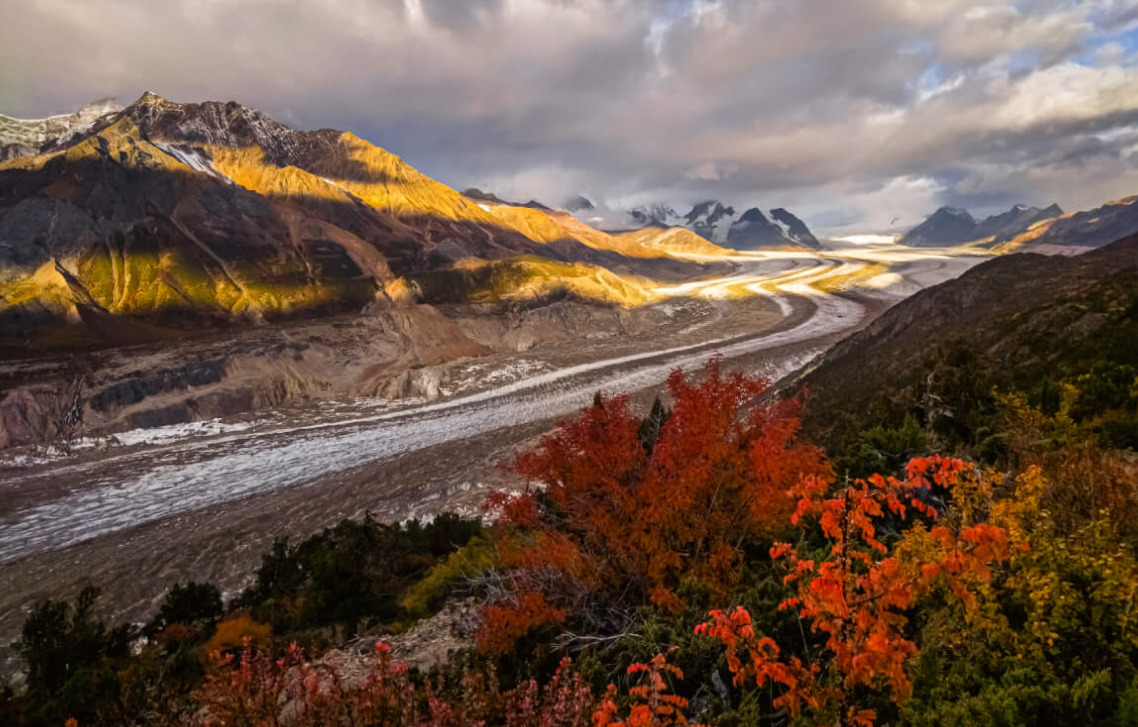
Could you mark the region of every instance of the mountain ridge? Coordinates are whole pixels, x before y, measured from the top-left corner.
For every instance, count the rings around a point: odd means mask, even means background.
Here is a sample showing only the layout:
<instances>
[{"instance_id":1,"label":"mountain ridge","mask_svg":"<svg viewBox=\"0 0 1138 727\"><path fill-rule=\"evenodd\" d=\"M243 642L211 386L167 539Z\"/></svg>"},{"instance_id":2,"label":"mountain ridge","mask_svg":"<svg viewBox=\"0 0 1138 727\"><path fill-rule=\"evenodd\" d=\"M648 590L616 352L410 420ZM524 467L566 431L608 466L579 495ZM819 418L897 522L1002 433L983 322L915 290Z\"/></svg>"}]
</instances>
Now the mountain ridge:
<instances>
[{"instance_id":1,"label":"mountain ridge","mask_svg":"<svg viewBox=\"0 0 1138 727\"><path fill-rule=\"evenodd\" d=\"M1020 203L1005 212L993 215L978 221L966 209L942 206L922 222L899 238L899 244L915 247L950 246L974 242L993 245L1013 238L1029 230L1034 226L1046 220L1061 217L1064 213L1058 204L1053 203L1046 208L1030 207Z\"/></svg>"}]
</instances>

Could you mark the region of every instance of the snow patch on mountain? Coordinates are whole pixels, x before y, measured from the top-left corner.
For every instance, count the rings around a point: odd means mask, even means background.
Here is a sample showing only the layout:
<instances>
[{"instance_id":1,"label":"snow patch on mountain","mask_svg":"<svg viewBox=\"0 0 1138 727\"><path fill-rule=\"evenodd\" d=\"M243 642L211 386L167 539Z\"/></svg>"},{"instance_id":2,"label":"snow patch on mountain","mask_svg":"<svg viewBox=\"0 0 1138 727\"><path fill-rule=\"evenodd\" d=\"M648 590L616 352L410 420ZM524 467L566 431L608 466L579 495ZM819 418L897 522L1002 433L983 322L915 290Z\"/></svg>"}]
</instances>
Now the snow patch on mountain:
<instances>
[{"instance_id":1,"label":"snow patch on mountain","mask_svg":"<svg viewBox=\"0 0 1138 727\"><path fill-rule=\"evenodd\" d=\"M185 145L176 145L159 142L154 142L156 146L179 161L197 171L232 184L232 180L215 170L212 165L211 161L201 150ZM325 182L338 186L329 180L324 179Z\"/></svg>"}]
</instances>

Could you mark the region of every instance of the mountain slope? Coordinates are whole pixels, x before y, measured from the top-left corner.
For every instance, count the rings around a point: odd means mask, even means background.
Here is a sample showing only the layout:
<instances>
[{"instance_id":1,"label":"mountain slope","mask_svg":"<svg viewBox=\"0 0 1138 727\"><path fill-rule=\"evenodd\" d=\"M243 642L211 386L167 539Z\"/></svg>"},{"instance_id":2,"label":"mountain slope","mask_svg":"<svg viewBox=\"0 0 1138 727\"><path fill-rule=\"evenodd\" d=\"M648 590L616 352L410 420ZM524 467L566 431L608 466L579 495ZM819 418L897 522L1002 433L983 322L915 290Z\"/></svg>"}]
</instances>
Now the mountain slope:
<instances>
[{"instance_id":1,"label":"mountain slope","mask_svg":"<svg viewBox=\"0 0 1138 727\"><path fill-rule=\"evenodd\" d=\"M860 332L834 347L803 381L814 394L813 415L808 423L815 437L834 447L856 421L861 426L901 427L906 416L912 417L946 448L961 444L980 445L996 413L992 390L1024 392L1038 401L1071 381L1092 388L1116 384L1125 400L1138 372L1138 234L1073 258L1015 254L993 259L955 279L920 292L896 305Z\"/></svg>"},{"instance_id":2,"label":"mountain slope","mask_svg":"<svg viewBox=\"0 0 1138 727\"><path fill-rule=\"evenodd\" d=\"M0 280L10 285L51 264L66 281L72 318L85 312L133 316L160 325L195 319L257 318L298 309L354 309L370 303L392 274L381 251L346 230L196 169L143 138L130 120L123 117L63 151L12 160L0 168ZM0 313L0 330L11 330L13 318L50 312L51 306L35 307L33 295L16 302L9 287L3 290L4 306Z\"/></svg>"},{"instance_id":3,"label":"mountain slope","mask_svg":"<svg viewBox=\"0 0 1138 727\"><path fill-rule=\"evenodd\" d=\"M1060 217L1065 213L1057 204L1053 204L1046 208L1029 207L1019 203L1007 212L997 215L990 216L978 225L974 232L974 239L986 239L990 238L994 240L1006 239L1022 233L1041 221Z\"/></svg>"},{"instance_id":4,"label":"mountain slope","mask_svg":"<svg viewBox=\"0 0 1138 727\"><path fill-rule=\"evenodd\" d=\"M638 245L673 254L689 254L713 256L730 255L730 251L712 243L699 235L683 227L668 227L648 226L637 230L633 230L615 235L618 239L629 240Z\"/></svg>"},{"instance_id":5,"label":"mountain slope","mask_svg":"<svg viewBox=\"0 0 1138 727\"><path fill-rule=\"evenodd\" d=\"M1009 252L1078 253L1089 248L1100 247L1124 236L1138 232L1138 197L1131 197L1108 203L1096 209L1071 213L1037 223L1030 228L1014 236L1005 236L995 240L994 251L1004 253Z\"/></svg>"}]
</instances>

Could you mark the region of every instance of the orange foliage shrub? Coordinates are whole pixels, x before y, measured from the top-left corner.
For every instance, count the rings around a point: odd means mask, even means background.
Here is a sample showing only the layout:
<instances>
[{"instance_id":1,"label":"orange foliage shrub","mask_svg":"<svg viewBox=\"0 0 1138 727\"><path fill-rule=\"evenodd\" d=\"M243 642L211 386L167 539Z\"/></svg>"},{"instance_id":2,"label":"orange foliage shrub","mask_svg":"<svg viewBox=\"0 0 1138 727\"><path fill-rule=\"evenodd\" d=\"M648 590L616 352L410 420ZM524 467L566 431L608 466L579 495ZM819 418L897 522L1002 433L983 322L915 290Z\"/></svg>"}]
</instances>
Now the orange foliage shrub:
<instances>
[{"instance_id":1,"label":"orange foliage shrub","mask_svg":"<svg viewBox=\"0 0 1138 727\"><path fill-rule=\"evenodd\" d=\"M539 592L558 605L573 609L586 598L610 599L631 606L650 602L672 610L682 605L676 591L684 579L698 581L716 598L725 597L737 580L743 541L773 537L784 529L795 504L787 492L804 477L827 477L830 470L818 448L798 441L800 401L759 402L768 389L767 381L722 373L715 359L707 365L702 383L690 384L678 370L667 380L675 405L654 442L641 441L641 421L630 413L624 396L603 400L543 439L537 450L519 457L516 470L544 487L544 495L534 491L512 498L497 496L489 503L500 510L505 535L499 542L499 554L507 570L508 604L488 614L487 630L496 630L506 622L506 610L519 594Z\"/></svg>"},{"instance_id":2,"label":"orange foliage shrub","mask_svg":"<svg viewBox=\"0 0 1138 727\"><path fill-rule=\"evenodd\" d=\"M216 631L202 650L204 654L211 654L215 652L235 652L243 649L250 644L257 648L267 648L271 641L271 629L269 625L254 620L247 613L239 612L219 622Z\"/></svg>"},{"instance_id":3,"label":"orange foliage shrub","mask_svg":"<svg viewBox=\"0 0 1138 727\"><path fill-rule=\"evenodd\" d=\"M479 630L478 644L483 653L504 654L510 651L518 639L537 626L548 624L562 623L565 619L565 610L552 607L541 592L528 592L519 595L514 602L506 604L498 603L488 605L483 616L488 627Z\"/></svg>"},{"instance_id":4,"label":"orange foliage shrub","mask_svg":"<svg viewBox=\"0 0 1138 727\"><path fill-rule=\"evenodd\" d=\"M905 480L875 475L867 480L858 480L831 495L827 480L808 477L793 489L799 500L792 519L797 523L808 517L815 520L830 544L827 559L816 562L802 557L790 543L777 543L771 550L771 557L785 560L790 571L783 580L796 590L779 608L794 609L815 631L824 635L828 658L808 665L796 657L784 660L775 641L755 634L749 614L740 607L729 613L713 610L710 621L696 631L720 639L727 648L728 666L739 685L750 679L761 687L769 682L781 684L785 691L773 703L796 716L805 708L815 713L835 710L838 724L872 726L877 713L849 703L848 696L856 686L887 691L897 703L906 700L913 689L903 667L917 646L905 636L906 612L920 596L941 582L967 606L975 602L969 587L990 580L990 563L1007 559L1011 548L1005 529L984 522L960 523L958 527L915 528L911 540L921 546L906 549L904 558L894 554L878 537L877 527L887 510L902 520L911 508L933 520L939 514L920 497L931 488L949 489L967 469L963 461L936 456L910 461Z\"/></svg>"}]
</instances>

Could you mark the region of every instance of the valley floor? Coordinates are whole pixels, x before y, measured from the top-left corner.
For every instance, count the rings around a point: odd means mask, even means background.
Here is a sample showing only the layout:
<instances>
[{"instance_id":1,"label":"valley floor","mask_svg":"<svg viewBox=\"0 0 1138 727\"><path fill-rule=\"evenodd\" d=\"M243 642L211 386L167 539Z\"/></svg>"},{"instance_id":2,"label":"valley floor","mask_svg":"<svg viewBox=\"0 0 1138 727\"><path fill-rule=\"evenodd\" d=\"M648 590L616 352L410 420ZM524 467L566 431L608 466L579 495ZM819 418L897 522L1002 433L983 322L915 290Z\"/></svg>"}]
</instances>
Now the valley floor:
<instances>
[{"instance_id":1,"label":"valley floor","mask_svg":"<svg viewBox=\"0 0 1138 727\"><path fill-rule=\"evenodd\" d=\"M890 247L833 250L820 254L770 253L733 256L736 271L728 276L684 283L666 290L674 297L653 307L668 324L620 339L577 340L533 348L521 353L462 360L433 372L432 401L362 399L283 409L244 418L128 432L60 459L27 452L0 462L0 644L12 640L30 604L40 598L70 596L82 583L93 582L104 588L103 602L115 619L143 617L172 583L193 579L211 581L236 594L276 536L301 537L368 510L382 519L398 520L451 509L474 514L489 488L520 485L501 467L560 419L590 402L595 391L632 392L649 401L672 369L696 367L712 355L721 354L729 367L778 379L799 369L839 339L862 326L893 303L924 287L956 276L984 257L940 250L916 251Z\"/></svg>"}]
</instances>

